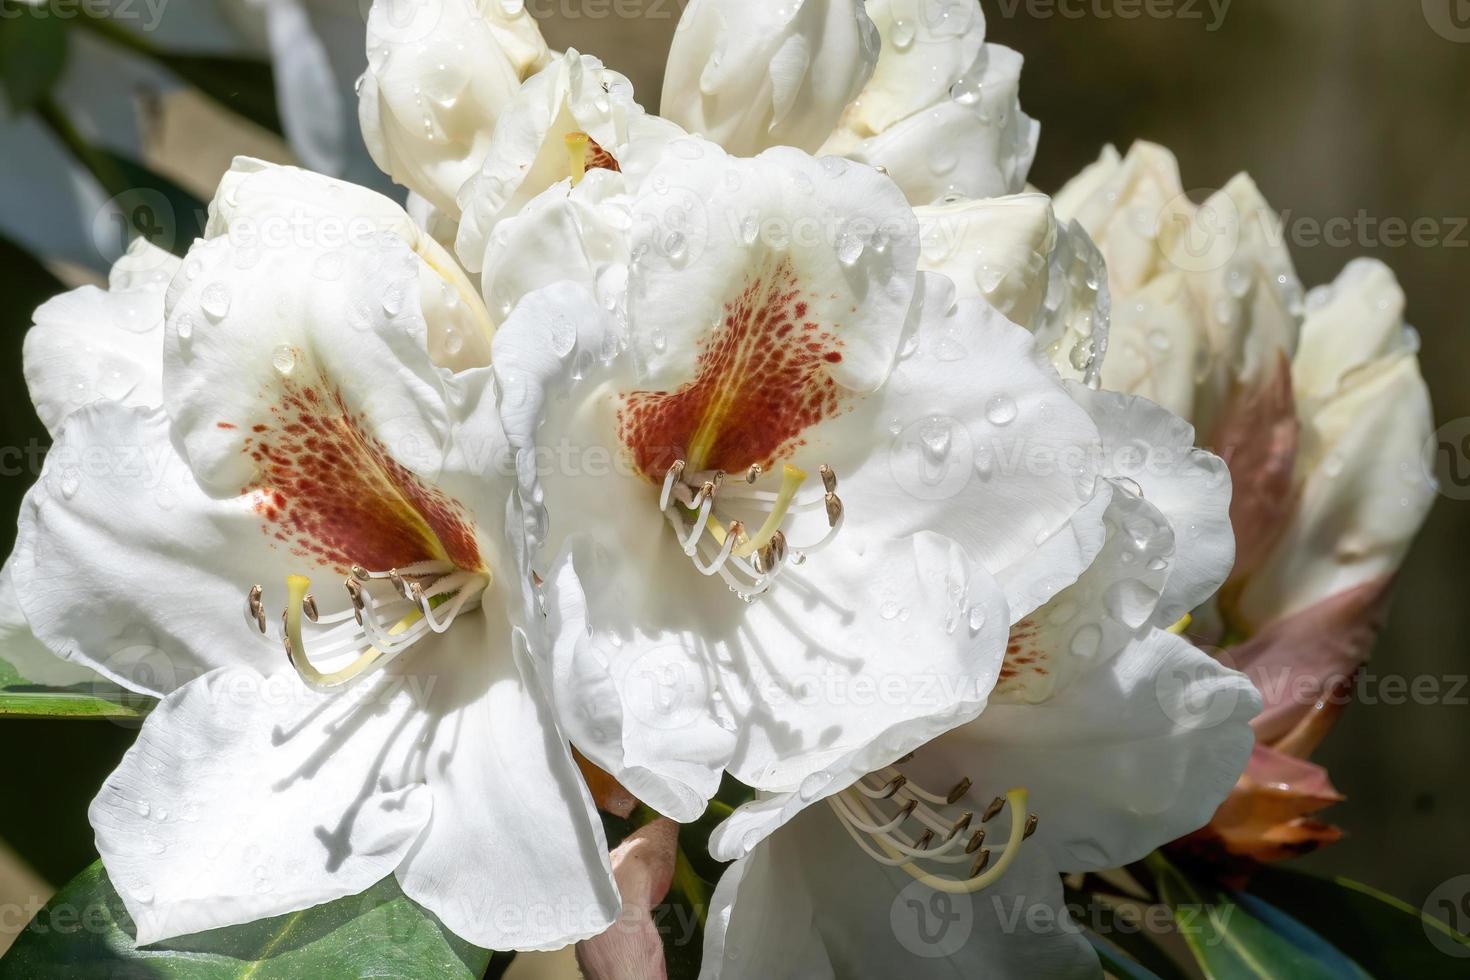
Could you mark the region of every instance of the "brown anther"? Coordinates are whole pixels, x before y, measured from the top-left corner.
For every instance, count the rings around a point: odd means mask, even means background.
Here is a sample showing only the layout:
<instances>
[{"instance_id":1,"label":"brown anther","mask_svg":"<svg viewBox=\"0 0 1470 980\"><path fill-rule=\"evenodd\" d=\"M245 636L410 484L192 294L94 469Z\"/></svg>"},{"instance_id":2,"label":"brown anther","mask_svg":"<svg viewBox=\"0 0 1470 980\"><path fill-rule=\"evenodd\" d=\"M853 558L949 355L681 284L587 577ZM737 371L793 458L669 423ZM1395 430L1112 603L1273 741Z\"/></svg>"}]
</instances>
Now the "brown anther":
<instances>
[{"instance_id":1,"label":"brown anther","mask_svg":"<svg viewBox=\"0 0 1470 980\"><path fill-rule=\"evenodd\" d=\"M729 526L727 534L738 542L744 535L744 523L738 520L733 520Z\"/></svg>"},{"instance_id":2,"label":"brown anther","mask_svg":"<svg viewBox=\"0 0 1470 980\"><path fill-rule=\"evenodd\" d=\"M369 581L371 577L369 571L364 567L360 565L353 565L350 570L351 576L359 582L365 582Z\"/></svg>"},{"instance_id":3,"label":"brown anther","mask_svg":"<svg viewBox=\"0 0 1470 980\"><path fill-rule=\"evenodd\" d=\"M389 571L388 577L390 581L399 594L405 598L410 598L407 583L395 567Z\"/></svg>"},{"instance_id":4,"label":"brown anther","mask_svg":"<svg viewBox=\"0 0 1470 980\"><path fill-rule=\"evenodd\" d=\"M953 839L968 828L973 819L973 812L967 810L962 813L959 819L954 823L946 837L946 841Z\"/></svg>"},{"instance_id":5,"label":"brown anther","mask_svg":"<svg viewBox=\"0 0 1470 980\"><path fill-rule=\"evenodd\" d=\"M915 798L909 800L900 811L904 820L912 815L918 805L918 800Z\"/></svg>"},{"instance_id":6,"label":"brown anther","mask_svg":"<svg viewBox=\"0 0 1470 980\"><path fill-rule=\"evenodd\" d=\"M674 473L674 479L676 482L682 477L686 464L684 460L680 459L674 462L670 467L670 472Z\"/></svg>"},{"instance_id":7,"label":"brown anther","mask_svg":"<svg viewBox=\"0 0 1470 980\"><path fill-rule=\"evenodd\" d=\"M928 828L915 843L914 848L921 850L927 850L934 837L934 831Z\"/></svg>"},{"instance_id":8,"label":"brown anther","mask_svg":"<svg viewBox=\"0 0 1470 980\"><path fill-rule=\"evenodd\" d=\"M747 471L745 477L747 483L752 484L756 483L762 474L762 467L758 464L752 464Z\"/></svg>"},{"instance_id":9,"label":"brown anther","mask_svg":"<svg viewBox=\"0 0 1470 980\"><path fill-rule=\"evenodd\" d=\"M947 803L953 805L967 793L971 787L972 783L968 777L964 777L951 788L947 796Z\"/></svg>"},{"instance_id":10,"label":"brown anther","mask_svg":"<svg viewBox=\"0 0 1470 980\"><path fill-rule=\"evenodd\" d=\"M409 598L416 604L422 604L424 596L424 590L421 583L415 582L410 585L409 592Z\"/></svg>"},{"instance_id":11,"label":"brown anther","mask_svg":"<svg viewBox=\"0 0 1470 980\"><path fill-rule=\"evenodd\" d=\"M881 789L885 790L879 798L884 799L889 799L900 789L907 783L907 777L901 774L892 779Z\"/></svg>"},{"instance_id":12,"label":"brown anther","mask_svg":"<svg viewBox=\"0 0 1470 980\"><path fill-rule=\"evenodd\" d=\"M307 619L314 623L319 621L319 614L313 593L307 593L302 601L302 609Z\"/></svg>"},{"instance_id":13,"label":"brown anther","mask_svg":"<svg viewBox=\"0 0 1470 980\"><path fill-rule=\"evenodd\" d=\"M972 835L965 848L966 853L974 853L984 842L986 835L986 831L983 827Z\"/></svg>"},{"instance_id":14,"label":"brown anther","mask_svg":"<svg viewBox=\"0 0 1470 980\"><path fill-rule=\"evenodd\" d=\"M837 485L837 478L834 470L828 464L824 463L820 466L819 471L825 492L829 494L835 493Z\"/></svg>"},{"instance_id":15,"label":"brown anther","mask_svg":"<svg viewBox=\"0 0 1470 980\"><path fill-rule=\"evenodd\" d=\"M843 506L841 500L834 493L828 492L825 497L825 505L827 518L829 522L829 527L835 527L843 512Z\"/></svg>"},{"instance_id":16,"label":"brown anther","mask_svg":"<svg viewBox=\"0 0 1470 980\"><path fill-rule=\"evenodd\" d=\"M1027 839L1033 835L1038 825L1039 819L1037 814L1033 813L1027 816L1022 839Z\"/></svg>"},{"instance_id":17,"label":"brown anther","mask_svg":"<svg viewBox=\"0 0 1470 980\"><path fill-rule=\"evenodd\" d=\"M358 625L363 625L363 611L365 604L362 595L362 585L354 578L350 577L345 580L344 585L352 604L354 617Z\"/></svg>"},{"instance_id":18,"label":"brown anther","mask_svg":"<svg viewBox=\"0 0 1470 980\"><path fill-rule=\"evenodd\" d=\"M263 603L263 587L258 584L254 584L249 591L248 600L248 611L262 634L266 634L266 616Z\"/></svg>"},{"instance_id":19,"label":"brown anther","mask_svg":"<svg viewBox=\"0 0 1470 980\"><path fill-rule=\"evenodd\" d=\"M983 849L970 869L970 877L976 877L984 870L989 861L991 853L989 849Z\"/></svg>"},{"instance_id":20,"label":"brown anther","mask_svg":"<svg viewBox=\"0 0 1470 980\"><path fill-rule=\"evenodd\" d=\"M1005 804L1005 798L998 796L991 801L984 811L981 818L982 822L987 822L994 818L1003 808Z\"/></svg>"},{"instance_id":21,"label":"brown anther","mask_svg":"<svg viewBox=\"0 0 1470 980\"><path fill-rule=\"evenodd\" d=\"M787 542L783 531L777 530L773 534L767 547L768 557L772 565L779 565L787 556Z\"/></svg>"},{"instance_id":22,"label":"brown anther","mask_svg":"<svg viewBox=\"0 0 1470 980\"><path fill-rule=\"evenodd\" d=\"M716 484L712 481L704 481L694 499L693 503L697 505L707 498L712 498L716 491Z\"/></svg>"}]
</instances>

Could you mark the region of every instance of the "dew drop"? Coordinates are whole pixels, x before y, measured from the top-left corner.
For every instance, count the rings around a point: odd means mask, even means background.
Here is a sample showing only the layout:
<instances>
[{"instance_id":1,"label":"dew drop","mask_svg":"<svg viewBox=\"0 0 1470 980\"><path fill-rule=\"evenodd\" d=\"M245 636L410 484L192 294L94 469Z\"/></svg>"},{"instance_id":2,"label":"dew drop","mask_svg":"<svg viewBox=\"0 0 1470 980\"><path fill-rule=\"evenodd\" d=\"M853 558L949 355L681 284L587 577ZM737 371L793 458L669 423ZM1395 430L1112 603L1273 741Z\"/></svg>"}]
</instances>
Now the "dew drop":
<instances>
[{"instance_id":1,"label":"dew drop","mask_svg":"<svg viewBox=\"0 0 1470 980\"><path fill-rule=\"evenodd\" d=\"M799 791L801 798L806 801L811 801L832 781L832 774L823 770L808 774L800 784Z\"/></svg>"},{"instance_id":2,"label":"dew drop","mask_svg":"<svg viewBox=\"0 0 1470 980\"><path fill-rule=\"evenodd\" d=\"M228 314L231 302L231 295L229 287L223 281L216 281L205 287L200 298L200 305L206 315L214 322L218 322Z\"/></svg>"},{"instance_id":3,"label":"dew drop","mask_svg":"<svg viewBox=\"0 0 1470 980\"><path fill-rule=\"evenodd\" d=\"M80 482L79 478L75 470L69 469L62 474L60 482L60 489L64 498L71 499L76 493L79 488Z\"/></svg>"},{"instance_id":4,"label":"dew drop","mask_svg":"<svg viewBox=\"0 0 1470 980\"><path fill-rule=\"evenodd\" d=\"M1004 426L1010 424L1017 416L1018 410L1015 400L1006 394L997 394L989 399L986 405L985 414L988 421L992 424L998 426Z\"/></svg>"},{"instance_id":5,"label":"dew drop","mask_svg":"<svg viewBox=\"0 0 1470 980\"><path fill-rule=\"evenodd\" d=\"M176 331L179 338L186 341L192 338L194 327L194 318L189 312L182 312L176 320Z\"/></svg>"},{"instance_id":6,"label":"dew drop","mask_svg":"<svg viewBox=\"0 0 1470 980\"><path fill-rule=\"evenodd\" d=\"M838 236L836 244L836 252L839 262L846 267L852 267L860 260L865 249L865 245L861 236L849 229L844 229Z\"/></svg>"},{"instance_id":7,"label":"dew drop","mask_svg":"<svg viewBox=\"0 0 1470 980\"><path fill-rule=\"evenodd\" d=\"M283 344L277 346L272 353L272 365L281 375L287 375L293 370L296 364L296 355L294 349L288 345Z\"/></svg>"},{"instance_id":8,"label":"dew drop","mask_svg":"<svg viewBox=\"0 0 1470 980\"><path fill-rule=\"evenodd\" d=\"M889 39L893 44L896 50L905 51L913 44L915 37L915 30L913 24L905 18L897 18L893 24Z\"/></svg>"},{"instance_id":9,"label":"dew drop","mask_svg":"<svg viewBox=\"0 0 1470 980\"><path fill-rule=\"evenodd\" d=\"M952 426L948 420L937 416L931 416L921 422L918 433L926 455L934 462L940 462L948 457L952 444Z\"/></svg>"},{"instance_id":10,"label":"dew drop","mask_svg":"<svg viewBox=\"0 0 1470 980\"><path fill-rule=\"evenodd\" d=\"M969 607L967 615L968 626L972 635L978 633L983 627L986 621L986 615L984 609L978 605L973 605Z\"/></svg>"},{"instance_id":11,"label":"dew drop","mask_svg":"<svg viewBox=\"0 0 1470 980\"><path fill-rule=\"evenodd\" d=\"M576 344L577 332L575 326L566 314L557 314L553 319L550 332L550 341L553 352L559 357L565 357L571 353Z\"/></svg>"}]
</instances>

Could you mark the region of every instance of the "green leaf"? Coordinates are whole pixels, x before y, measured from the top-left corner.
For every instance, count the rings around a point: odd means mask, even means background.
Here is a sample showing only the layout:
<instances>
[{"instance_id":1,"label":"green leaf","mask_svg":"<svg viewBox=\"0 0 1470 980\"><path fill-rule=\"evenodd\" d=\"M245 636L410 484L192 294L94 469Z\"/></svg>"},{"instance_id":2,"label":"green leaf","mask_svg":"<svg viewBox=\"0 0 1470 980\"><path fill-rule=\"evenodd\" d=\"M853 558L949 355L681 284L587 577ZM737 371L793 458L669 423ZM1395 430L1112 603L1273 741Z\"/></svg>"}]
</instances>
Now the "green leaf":
<instances>
[{"instance_id":1,"label":"green leaf","mask_svg":"<svg viewBox=\"0 0 1470 980\"><path fill-rule=\"evenodd\" d=\"M279 134L283 130L276 102L273 70L270 62L259 59L178 53L159 48L137 31L116 22L108 16L93 13L84 9L76 24L139 56L160 64L222 105L249 120Z\"/></svg>"},{"instance_id":2,"label":"green leaf","mask_svg":"<svg viewBox=\"0 0 1470 980\"><path fill-rule=\"evenodd\" d=\"M67 47L63 24L46 9L39 10L12 0L0 0L0 86L10 113L17 114L28 110L49 93L65 67Z\"/></svg>"},{"instance_id":3,"label":"green leaf","mask_svg":"<svg viewBox=\"0 0 1470 980\"><path fill-rule=\"evenodd\" d=\"M1276 980L1365 980L1368 976L1359 965L1305 926L1260 900L1240 902L1208 881L1194 881L1156 852L1147 861L1155 875L1162 900L1172 909L1178 929L1205 975L1213 980Z\"/></svg>"},{"instance_id":4,"label":"green leaf","mask_svg":"<svg viewBox=\"0 0 1470 980\"><path fill-rule=\"evenodd\" d=\"M1375 976L1383 978L1406 978L1465 977L1470 961L1470 938L1455 933L1438 919L1369 886L1346 878L1327 878L1270 867L1259 872L1251 881L1250 892L1277 905L1330 941ZM1463 956L1450 955L1450 950L1463 950Z\"/></svg>"},{"instance_id":5,"label":"green leaf","mask_svg":"<svg viewBox=\"0 0 1470 980\"><path fill-rule=\"evenodd\" d=\"M1118 948L1089 930L1084 930L1084 934L1093 947L1106 973L1121 980L1160 980L1159 976L1127 956Z\"/></svg>"},{"instance_id":6,"label":"green leaf","mask_svg":"<svg viewBox=\"0 0 1470 980\"><path fill-rule=\"evenodd\" d=\"M141 722L154 705L156 701L110 685L105 689L96 684L86 692L46 688L37 685L14 684L0 688L0 719L24 718L35 719L44 718ZM10 666L0 661L0 668Z\"/></svg>"},{"instance_id":7,"label":"green leaf","mask_svg":"<svg viewBox=\"0 0 1470 980\"><path fill-rule=\"evenodd\" d=\"M1084 889L1078 890L1064 885L1064 893L1068 906L1087 910L1087 920L1096 932L1089 930L1086 935L1103 958L1100 940L1117 956L1124 956L1140 973L1121 973L1110 968L1110 972L1120 976L1151 976L1163 980L1188 980L1187 976L1155 942L1143 924L1116 908L1116 900L1110 901L1105 894L1087 890L1085 884L1097 880L1090 875L1084 882ZM1104 967L1108 966L1108 961L1104 956Z\"/></svg>"},{"instance_id":8,"label":"green leaf","mask_svg":"<svg viewBox=\"0 0 1470 980\"><path fill-rule=\"evenodd\" d=\"M324 905L249 924L181 937L139 951L132 941L133 924L99 862L68 884L35 916L0 963L0 980L28 980L35 977L64 976L78 980L129 977L189 980L226 980L230 978L289 980L302 977L393 977L405 980L479 980L491 963L491 954L461 941L400 892L391 875L362 894Z\"/></svg>"},{"instance_id":9,"label":"green leaf","mask_svg":"<svg viewBox=\"0 0 1470 980\"><path fill-rule=\"evenodd\" d=\"M159 52L156 59L174 73L222 105L249 120L277 134L282 133L282 124L277 106L272 65L266 61L243 58L178 54Z\"/></svg>"}]
</instances>

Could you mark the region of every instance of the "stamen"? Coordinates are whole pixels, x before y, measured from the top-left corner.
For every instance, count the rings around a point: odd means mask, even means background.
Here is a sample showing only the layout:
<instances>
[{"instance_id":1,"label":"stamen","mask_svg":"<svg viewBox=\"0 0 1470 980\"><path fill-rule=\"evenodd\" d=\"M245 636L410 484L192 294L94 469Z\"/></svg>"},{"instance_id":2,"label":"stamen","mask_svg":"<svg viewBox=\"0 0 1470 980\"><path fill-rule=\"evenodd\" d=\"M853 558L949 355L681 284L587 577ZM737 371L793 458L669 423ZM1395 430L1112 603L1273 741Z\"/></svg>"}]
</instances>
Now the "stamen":
<instances>
[{"instance_id":1,"label":"stamen","mask_svg":"<svg viewBox=\"0 0 1470 980\"><path fill-rule=\"evenodd\" d=\"M1008 840L1000 852L983 846L987 832L983 826L967 835L976 815L969 809L947 819L923 801L942 807L960 801L973 786L968 777L959 779L945 794L931 793L891 766L875 775L882 782L870 782L867 776L826 800L847 832L865 853L882 865L899 868L934 889L954 894L971 893L994 883L1010 868L1022 843L1036 831L1038 815L1025 813L1028 794L1025 788L1013 788L986 807L980 822L993 819L1009 804L1011 816ZM919 865L969 863L967 877L934 874ZM914 839L902 830L909 819L917 821L922 828ZM897 811L884 812L882 801L890 800L899 805Z\"/></svg>"},{"instance_id":2,"label":"stamen","mask_svg":"<svg viewBox=\"0 0 1470 980\"><path fill-rule=\"evenodd\" d=\"M565 144L569 157L569 168L572 186L576 187L585 176L590 138L586 132L569 132L564 138Z\"/></svg>"},{"instance_id":3,"label":"stamen","mask_svg":"<svg viewBox=\"0 0 1470 980\"><path fill-rule=\"evenodd\" d=\"M306 576L292 575L287 577L288 603L282 614L281 640L293 667L309 686L323 690L338 688L385 664L426 636L446 631L461 611L476 605L491 581L489 572L467 572L437 560L376 573L356 565L343 584L351 604L349 609L322 617ZM318 658L331 658L348 652L357 654L346 666L334 671L321 671L307 654L302 619L324 627L313 643ZM257 584L250 589L248 607L253 623L264 632L263 589ZM379 586L377 596L368 591L370 583L392 583L392 593Z\"/></svg>"},{"instance_id":4,"label":"stamen","mask_svg":"<svg viewBox=\"0 0 1470 980\"><path fill-rule=\"evenodd\" d=\"M747 557L758 549L764 547L785 520L787 509L801 485L805 481L807 474L798 468L789 464L784 464L782 484L771 511L759 531L747 542L737 548L735 553L737 557Z\"/></svg>"},{"instance_id":5,"label":"stamen","mask_svg":"<svg viewBox=\"0 0 1470 980\"><path fill-rule=\"evenodd\" d=\"M267 621L262 598L263 594L263 587L257 584L252 586L248 594L247 603L247 618L255 624L262 635L267 633Z\"/></svg>"}]
</instances>

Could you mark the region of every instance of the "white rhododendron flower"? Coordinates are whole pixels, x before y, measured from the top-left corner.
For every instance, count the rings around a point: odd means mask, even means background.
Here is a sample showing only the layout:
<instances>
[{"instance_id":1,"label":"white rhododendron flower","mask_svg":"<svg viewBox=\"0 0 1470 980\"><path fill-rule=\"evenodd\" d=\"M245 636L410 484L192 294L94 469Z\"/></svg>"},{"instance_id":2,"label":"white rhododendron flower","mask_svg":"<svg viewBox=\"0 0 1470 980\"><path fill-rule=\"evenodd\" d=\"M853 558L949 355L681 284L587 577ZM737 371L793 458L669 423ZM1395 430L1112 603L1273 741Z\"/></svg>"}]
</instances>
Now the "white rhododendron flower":
<instances>
[{"instance_id":1,"label":"white rhododendron flower","mask_svg":"<svg viewBox=\"0 0 1470 980\"><path fill-rule=\"evenodd\" d=\"M367 23L368 68L359 88L359 116L368 148L377 164L395 180L451 216L458 214L455 199L462 183L478 169L485 156L496 121L514 97L522 80L543 67L549 56L538 27L523 7L512 12L499 0L433 0L421 3L373 0Z\"/></svg>"},{"instance_id":2,"label":"white rhododendron flower","mask_svg":"<svg viewBox=\"0 0 1470 980\"><path fill-rule=\"evenodd\" d=\"M373 233L338 244L328 215L303 211L290 240L243 237L247 215L266 227L290 200L366 194L323 178L246 162L226 184L212 214L230 233L197 243L170 284L152 378L161 406L99 398L66 418L41 480L27 497L10 574L24 619L45 646L131 689L164 698L90 810L100 852L144 943L291 911L359 892L388 874L460 936L487 948L553 948L603 930L619 908L600 825L525 646L526 573L515 541L513 477L486 367L449 372L431 362L424 258L383 219L386 201L364 213ZM565 308L577 316L578 295L550 291L528 298L506 327ZM44 387L58 363L36 359L31 374Z\"/></svg>"},{"instance_id":3,"label":"white rhododendron flower","mask_svg":"<svg viewBox=\"0 0 1470 980\"><path fill-rule=\"evenodd\" d=\"M774 145L791 145L814 152L845 155L886 170L914 204L928 204L953 191L977 198L1021 191L1034 154L1039 127L1020 111L1017 92L1022 59L1014 50L984 42L985 22L979 6L942 0L873 0L869 3L768 0L696 0L684 12L670 52L660 112L689 131L713 139L735 154L751 155Z\"/></svg>"},{"instance_id":4,"label":"white rhododendron flower","mask_svg":"<svg viewBox=\"0 0 1470 980\"><path fill-rule=\"evenodd\" d=\"M501 330L491 360L502 384L502 410L532 503L543 504L550 524L537 532L560 710L575 746L649 804L684 820L700 812L724 769L758 788L789 788L834 759L858 753L880 765L978 712L998 673L1009 625L1073 582L1102 546L1110 485L1096 479L1099 429L1061 385L1026 333L977 300L957 302L945 278L917 274L917 222L896 186L868 166L780 147L743 160L694 138L678 140L635 195L626 335L616 322L566 322L549 334Z\"/></svg>"},{"instance_id":5,"label":"white rhododendron flower","mask_svg":"<svg viewBox=\"0 0 1470 980\"><path fill-rule=\"evenodd\" d=\"M1064 225L1055 217L1049 198L1035 192L995 198L971 199L951 194L934 204L915 207L922 238L919 269L944 273L955 285L958 296L982 298L1009 319L1031 330L1061 376L1096 384L1108 346L1111 304L1104 261L1085 230L1076 221Z\"/></svg>"},{"instance_id":6,"label":"white rhododendron flower","mask_svg":"<svg viewBox=\"0 0 1470 980\"><path fill-rule=\"evenodd\" d=\"M490 247L488 237L498 222L522 212L533 199L550 189L562 188L550 198L560 197L587 172L606 171L621 173L635 184L660 157L665 146L683 132L662 118L648 115L634 100L631 83L621 75L604 67L598 59L570 50L525 83L508 106L490 141L480 169L459 191L458 211L463 213L454 247L469 268L480 271ZM509 310L508 301L491 300L499 309Z\"/></svg>"},{"instance_id":7,"label":"white rhododendron flower","mask_svg":"<svg viewBox=\"0 0 1470 980\"><path fill-rule=\"evenodd\" d=\"M1112 346L1102 373L1105 385L1146 394L1195 421L1203 444L1215 447L1229 462L1236 489L1230 513L1238 556L1229 581L1198 610L1191 636L1225 646L1226 661L1244 670L1267 696L1265 710L1252 722L1258 740L1239 784L1208 826L1185 842L1210 859L1282 860L1338 839L1342 832L1312 815L1342 797L1310 757L1345 702L1343 686L1367 658L1384 616L1395 574L1434 497L1421 455L1434 427L1428 392L1417 363L1418 337L1403 321L1404 297L1390 269L1374 260L1353 260L1334 283L1302 295L1279 222L1246 176L1240 176L1196 206L1184 192L1174 157L1162 147L1138 143L1122 158L1110 149L1058 194L1055 207L1087 228L1106 255L1114 302Z\"/></svg>"},{"instance_id":8,"label":"white rhododendron flower","mask_svg":"<svg viewBox=\"0 0 1470 980\"><path fill-rule=\"evenodd\" d=\"M1161 625L1214 592L1230 568L1229 481L1220 459L1193 448L1191 427L1145 399L1073 388L1102 431L1113 494L1106 516L1107 544L1078 580L1012 627L999 680L983 713L894 763L869 771L870 759L845 760L805 780L793 793L773 794L743 807L716 832L710 846L717 857L739 859L720 881L705 936L705 977L951 975L956 972L1013 977L1095 977L1097 956L1066 915L1058 872L1094 871L1126 864L1203 823L1230 789L1252 746L1249 720L1261 703L1246 677L1222 667ZM953 924L937 938L921 934L906 903L933 909Z\"/></svg>"}]
</instances>

